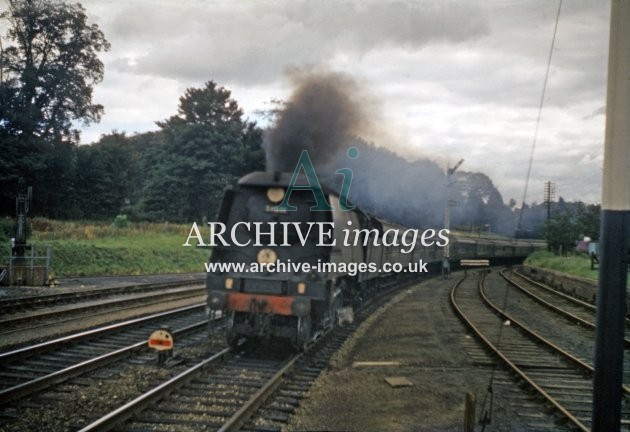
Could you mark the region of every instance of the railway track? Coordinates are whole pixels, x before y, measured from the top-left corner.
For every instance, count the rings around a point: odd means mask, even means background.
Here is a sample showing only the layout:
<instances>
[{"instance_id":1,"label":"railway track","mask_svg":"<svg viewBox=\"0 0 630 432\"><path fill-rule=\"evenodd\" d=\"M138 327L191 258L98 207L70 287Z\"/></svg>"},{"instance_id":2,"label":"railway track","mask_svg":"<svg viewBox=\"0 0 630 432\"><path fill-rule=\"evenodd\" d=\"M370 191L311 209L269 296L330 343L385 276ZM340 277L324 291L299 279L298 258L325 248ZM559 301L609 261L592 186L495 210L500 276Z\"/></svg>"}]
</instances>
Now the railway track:
<instances>
[{"instance_id":1,"label":"railway track","mask_svg":"<svg viewBox=\"0 0 630 432\"><path fill-rule=\"evenodd\" d=\"M493 354L517 376L519 381L524 382L544 400L546 405L553 407L569 428L585 431L590 430L592 397L592 369L591 365L573 355L553 342L531 330L528 325L505 312L509 303L505 300L502 308L498 306L487 296L484 282L485 274L481 273L476 287L470 282L463 279L454 286L451 295L451 303L457 314ZM628 427L630 416L628 409L624 409L624 427ZM529 308L529 319L541 319ZM504 300L507 299L507 290L504 290ZM495 279L492 284L498 284ZM493 313L488 313L489 308Z\"/></svg>"},{"instance_id":2,"label":"railway track","mask_svg":"<svg viewBox=\"0 0 630 432\"><path fill-rule=\"evenodd\" d=\"M263 398L265 393L273 388L296 361L298 356L281 359L272 357L236 356L229 347L202 361L171 379L157 386L130 402L80 430L82 431L127 430L161 430L168 429L181 431L192 430L231 430L256 403Z\"/></svg>"},{"instance_id":3,"label":"railway track","mask_svg":"<svg viewBox=\"0 0 630 432\"><path fill-rule=\"evenodd\" d=\"M205 303L198 304L77 333L72 335L6 352L0 354L0 405L9 404L19 399L93 370L147 350L147 336L158 327L168 326L172 329L175 336L182 337L190 333L206 331L208 322L205 311Z\"/></svg>"},{"instance_id":4,"label":"railway track","mask_svg":"<svg viewBox=\"0 0 630 432\"><path fill-rule=\"evenodd\" d=\"M387 300L391 290L369 302L356 316L352 324L331 329L313 342L305 353L287 355L286 348L263 346L237 353L228 348L207 358L171 379L152 388L140 396L81 429L82 432L115 430L120 431L158 430L189 431L208 430L231 431L239 430L266 431L279 431L287 422L314 381L328 364L331 356L372 312Z\"/></svg>"},{"instance_id":5,"label":"railway track","mask_svg":"<svg viewBox=\"0 0 630 432\"><path fill-rule=\"evenodd\" d=\"M133 284L121 286L105 288L96 288L67 292L37 295L14 297L0 299L0 316L11 315L20 312L29 311L67 304L72 304L81 301L94 300L127 294L149 292L171 288L193 285L198 285L203 283L203 279L193 279L191 280L181 280L157 283L151 283Z\"/></svg>"},{"instance_id":6,"label":"railway track","mask_svg":"<svg viewBox=\"0 0 630 432\"><path fill-rule=\"evenodd\" d=\"M596 311L594 306L560 292L523 276L516 280L508 276L505 270L499 273L508 282L512 301L510 307L510 313L520 319L526 319L530 316L532 310L541 309L536 315L538 319L529 323L530 327L546 338L554 340L558 344L586 363L592 368L592 358L595 351L595 329ZM630 394L630 341L627 336L624 341L624 389L626 394ZM501 302L502 294L500 290L488 291L488 296L497 303ZM630 332L629 323L626 319L626 335Z\"/></svg>"},{"instance_id":7,"label":"railway track","mask_svg":"<svg viewBox=\"0 0 630 432\"><path fill-rule=\"evenodd\" d=\"M573 297L534 280L517 271L511 273L519 279L517 280L508 276L507 272L503 271L500 273L510 284L540 304L553 311L580 325L594 330L596 319L596 306L592 304ZM630 318L626 317L625 322L625 333L624 342L626 349L630 348Z\"/></svg>"},{"instance_id":8,"label":"railway track","mask_svg":"<svg viewBox=\"0 0 630 432\"><path fill-rule=\"evenodd\" d=\"M359 324L336 328L313 344L307 352L288 354L280 346L273 349L258 348L239 354L228 348L202 361L170 380L160 384L133 400L81 429L82 432L103 431L175 430L181 431L216 430L224 432L240 430L261 431L280 431L322 370L328 366L330 358Z\"/></svg>"},{"instance_id":9,"label":"railway track","mask_svg":"<svg viewBox=\"0 0 630 432\"><path fill-rule=\"evenodd\" d=\"M73 304L63 304L37 311L26 311L13 314L0 320L0 337L22 332L28 332L32 333L37 329L46 328L52 325L58 325L100 315L107 315L119 312L128 311L142 307L152 306L168 302L199 298L206 294L204 286L188 286L184 287L155 288L147 292L123 294L114 298L98 298Z\"/></svg>"}]
</instances>

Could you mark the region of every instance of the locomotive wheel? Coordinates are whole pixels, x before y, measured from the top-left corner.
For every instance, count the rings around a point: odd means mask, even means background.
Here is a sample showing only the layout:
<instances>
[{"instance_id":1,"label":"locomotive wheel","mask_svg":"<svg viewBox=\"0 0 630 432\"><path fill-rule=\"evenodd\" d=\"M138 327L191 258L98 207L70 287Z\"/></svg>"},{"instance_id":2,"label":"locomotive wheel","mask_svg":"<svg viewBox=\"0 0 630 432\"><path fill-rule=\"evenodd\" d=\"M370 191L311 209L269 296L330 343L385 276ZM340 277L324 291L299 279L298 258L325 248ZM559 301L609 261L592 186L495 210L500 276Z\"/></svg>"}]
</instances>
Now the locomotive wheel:
<instances>
[{"instance_id":1,"label":"locomotive wheel","mask_svg":"<svg viewBox=\"0 0 630 432\"><path fill-rule=\"evenodd\" d=\"M329 312L330 320L329 327L333 327L337 324L339 315L339 311L343 306L343 293L337 296L331 304Z\"/></svg>"},{"instance_id":2,"label":"locomotive wheel","mask_svg":"<svg viewBox=\"0 0 630 432\"><path fill-rule=\"evenodd\" d=\"M236 348L240 339L238 335L237 335L232 332L228 331L226 335L226 340L228 345L233 348Z\"/></svg>"},{"instance_id":3,"label":"locomotive wheel","mask_svg":"<svg viewBox=\"0 0 630 432\"><path fill-rule=\"evenodd\" d=\"M297 327L296 344L299 349L304 351L311 339L312 335L312 321L310 315L305 317L298 317Z\"/></svg>"},{"instance_id":4,"label":"locomotive wheel","mask_svg":"<svg viewBox=\"0 0 630 432\"><path fill-rule=\"evenodd\" d=\"M215 312L213 309L209 309L208 312L208 325L207 325L209 336L210 336L214 333L215 333L216 326L215 317Z\"/></svg>"},{"instance_id":5,"label":"locomotive wheel","mask_svg":"<svg viewBox=\"0 0 630 432\"><path fill-rule=\"evenodd\" d=\"M347 278L342 278L338 283L338 287L342 290L343 305L352 307L356 310L361 308L363 301L361 286L360 284Z\"/></svg>"},{"instance_id":6,"label":"locomotive wheel","mask_svg":"<svg viewBox=\"0 0 630 432\"><path fill-rule=\"evenodd\" d=\"M234 317L235 312L231 311L228 316L228 319L226 329L226 340L228 345L234 348L238 346L238 343L240 338L234 329L234 323L235 315Z\"/></svg>"},{"instance_id":7,"label":"locomotive wheel","mask_svg":"<svg viewBox=\"0 0 630 432\"><path fill-rule=\"evenodd\" d=\"M353 309L357 310L361 308L363 304L364 300L363 299L361 287L359 284L353 284L351 288L350 289L352 293L352 303Z\"/></svg>"}]
</instances>

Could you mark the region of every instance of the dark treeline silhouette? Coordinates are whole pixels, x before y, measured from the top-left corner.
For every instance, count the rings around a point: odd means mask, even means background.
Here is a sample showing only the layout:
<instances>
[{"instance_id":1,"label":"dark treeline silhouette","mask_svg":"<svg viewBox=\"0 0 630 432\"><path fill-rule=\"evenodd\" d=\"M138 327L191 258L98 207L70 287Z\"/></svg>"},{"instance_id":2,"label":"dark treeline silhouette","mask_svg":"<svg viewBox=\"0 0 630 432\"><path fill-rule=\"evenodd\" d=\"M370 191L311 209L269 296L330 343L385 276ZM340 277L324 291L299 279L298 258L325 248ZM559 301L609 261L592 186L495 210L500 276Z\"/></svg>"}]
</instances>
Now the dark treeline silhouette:
<instances>
[{"instance_id":1,"label":"dark treeline silhouette","mask_svg":"<svg viewBox=\"0 0 630 432\"><path fill-rule=\"evenodd\" d=\"M262 131L254 124L243 119L242 112L227 90L209 81L203 88L191 88L181 97L178 113L166 120L158 123L160 130L131 136L116 132L103 136L96 144L74 147L76 170L72 189L66 191L64 216L70 218L111 219L119 214L125 214L132 220L185 222L210 218L216 213L224 188L247 172L264 169L264 154L261 147ZM51 215L50 209L45 209L41 214Z\"/></svg>"},{"instance_id":2,"label":"dark treeline silhouette","mask_svg":"<svg viewBox=\"0 0 630 432\"><path fill-rule=\"evenodd\" d=\"M243 113L229 91L210 81L202 88L191 88L181 97L178 113L165 121L157 122L161 130L130 136L115 131L101 137L99 141L90 145L78 145L67 142L62 146L49 146L32 155L24 151L17 160L3 158L3 165L10 165L11 176L3 177L2 215L14 216L18 177L24 176L28 185L33 185L34 197L31 215L65 219L112 220L116 215L125 214L132 220L185 222L213 217L217 210L224 188L247 172L264 169L264 153L262 149L262 131L255 124L243 119ZM44 154L34 171L23 169L24 160ZM46 173L50 173L49 181L43 182L38 179Z\"/></svg>"}]
</instances>

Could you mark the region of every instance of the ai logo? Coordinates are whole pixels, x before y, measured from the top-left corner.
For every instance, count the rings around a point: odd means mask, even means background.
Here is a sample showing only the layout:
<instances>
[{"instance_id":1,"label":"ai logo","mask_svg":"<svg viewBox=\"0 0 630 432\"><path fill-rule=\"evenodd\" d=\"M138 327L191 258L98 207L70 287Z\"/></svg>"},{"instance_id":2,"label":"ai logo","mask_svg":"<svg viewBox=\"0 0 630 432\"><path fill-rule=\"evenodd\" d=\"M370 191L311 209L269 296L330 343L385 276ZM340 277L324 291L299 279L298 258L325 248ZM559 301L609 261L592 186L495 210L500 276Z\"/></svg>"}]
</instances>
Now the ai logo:
<instances>
[{"instance_id":1,"label":"ai logo","mask_svg":"<svg viewBox=\"0 0 630 432\"><path fill-rule=\"evenodd\" d=\"M335 209L327 201L319 180L307 150L303 150L301 154L286 192L282 201L275 209L279 211L296 211L297 207L291 205L289 202L290 197L293 190L311 190L316 200L316 205L310 208L311 211L330 211ZM343 176L343 179L339 194L339 210L344 211L348 211L353 210L356 206L348 204L348 196L353 176L353 171L349 168L341 168L334 172ZM299 173L303 169L308 181L308 185L296 185ZM351 147L347 152L349 159L357 159L359 151L356 147Z\"/></svg>"}]
</instances>

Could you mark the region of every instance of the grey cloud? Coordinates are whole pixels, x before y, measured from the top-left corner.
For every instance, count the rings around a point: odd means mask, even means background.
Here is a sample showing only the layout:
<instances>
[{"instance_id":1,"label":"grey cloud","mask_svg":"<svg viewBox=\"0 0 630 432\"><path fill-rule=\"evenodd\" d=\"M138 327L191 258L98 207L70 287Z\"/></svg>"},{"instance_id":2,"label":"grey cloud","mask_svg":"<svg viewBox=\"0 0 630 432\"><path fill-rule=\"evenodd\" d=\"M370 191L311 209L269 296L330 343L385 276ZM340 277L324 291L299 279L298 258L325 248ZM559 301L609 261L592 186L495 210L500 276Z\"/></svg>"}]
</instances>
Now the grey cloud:
<instances>
[{"instance_id":1,"label":"grey cloud","mask_svg":"<svg viewBox=\"0 0 630 432\"><path fill-rule=\"evenodd\" d=\"M466 166L472 170L486 170L506 198L513 197L520 201L528 154L534 128L558 0L531 0L519 2L499 0L469 1L344 1L260 2L141 0L86 0L89 16L95 3L98 21L113 46L106 58L106 82L109 71L119 71L121 78L134 82L142 80L174 81L181 89L211 79L247 94L269 88L271 97L283 97L284 71L294 65L327 64L369 82L397 122L414 126L418 142L453 159L465 154L467 165L478 157L478 166ZM595 154L589 144L599 131L605 94L609 3L573 0L563 3L546 98L530 191L539 193L538 183L556 178L562 190L577 190L586 197L599 197L599 159L584 158L584 154ZM436 111L444 110L447 121L436 128ZM564 154L562 143L571 143L577 152ZM570 131L567 135L557 134L558 127ZM176 95L171 102L174 110Z\"/></svg>"},{"instance_id":2,"label":"grey cloud","mask_svg":"<svg viewBox=\"0 0 630 432\"><path fill-rule=\"evenodd\" d=\"M143 45L146 52L137 59L137 64L131 67L124 61L112 64L117 70L186 79L196 81L214 78L221 81L253 84L272 81L280 76L288 65L301 65L307 63L325 63L339 53L359 57L373 50L391 46L399 46L416 49L434 41L460 42L486 34L489 28L486 17L479 8L448 2L444 3L366 2L359 3L330 1L269 4L249 3L231 10L219 4L192 3L181 6L174 4L161 4L162 9L149 14L145 4L132 4L130 8L120 11L110 27L116 38Z\"/></svg>"},{"instance_id":3,"label":"grey cloud","mask_svg":"<svg viewBox=\"0 0 630 432\"><path fill-rule=\"evenodd\" d=\"M303 24L307 27L325 34L342 45L349 44L360 52L368 51L374 47L390 45L418 48L429 42L436 41L462 42L489 33L489 24L487 18L479 8L466 4L451 2L365 2L361 3L326 1L311 1L303 3L297 3L288 8L288 17Z\"/></svg>"},{"instance_id":4,"label":"grey cloud","mask_svg":"<svg viewBox=\"0 0 630 432\"><path fill-rule=\"evenodd\" d=\"M600 106L599 108L595 110L590 114L586 116L583 117L583 120L587 120L601 115L605 115L606 109L605 104L604 106Z\"/></svg>"}]
</instances>

